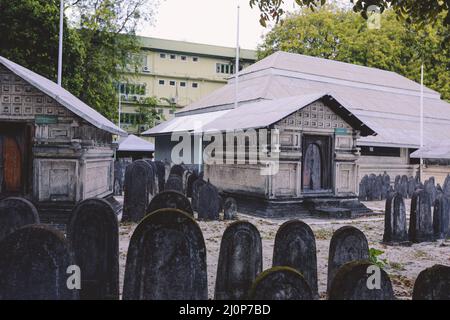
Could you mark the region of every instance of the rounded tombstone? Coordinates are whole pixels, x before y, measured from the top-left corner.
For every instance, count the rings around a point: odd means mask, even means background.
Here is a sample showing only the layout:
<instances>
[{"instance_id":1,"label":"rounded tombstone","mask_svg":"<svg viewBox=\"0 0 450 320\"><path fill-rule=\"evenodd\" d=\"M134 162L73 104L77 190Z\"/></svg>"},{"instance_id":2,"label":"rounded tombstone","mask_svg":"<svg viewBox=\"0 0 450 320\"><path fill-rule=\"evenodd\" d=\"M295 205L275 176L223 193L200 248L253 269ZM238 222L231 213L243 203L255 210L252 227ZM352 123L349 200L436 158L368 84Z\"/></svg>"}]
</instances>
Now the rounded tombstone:
<instances>
[{"instance_id":1,"label":"rounded tombstone","mask_svg":"<svg viewBox=\"0 0 450 320\"><path fill-rule=\"evenodd\" d=\"M149 184L151 172L151 167L145 160L138 160L133 162L126 167L125 178L125 188L123 208L123 221L129 221L138 222L143 218L147 211L147 207L150 200L150 184Z\"/></svg>"},{"instance_id":2,"label":"rounded tombstone","mask_svg":"<svg viewBox=\"0 0 450 320\"><path fill-rule=\"evenodd\" d=\"M195 171L187 177L186 188L186 195L188 198L192 197L193 190L193 186L194 182L198 179L198 175Z\"/></svg>"},{"instance_id":3,"label":"rounded tombstone","mask_svg":"<svg viewBox=\"0 0 450 320\"><path fill-rule=\"evenodd\" d=\"M437 264L420 272L414 284L414 287L412 297L413 300L450 300L450 266L441 265Z\"/></svg>"},{"instance_id":4,"label":"rounded tombstone","mask_svg":"<svg viewBox=\"0 0 450 320\"><path fill-rule=\"evenodd\" d=\"M237 204L235 199L231 197L227 197L225 201L223 206L224 216L224 220L233 220L237 219Z\"/></svg>"},{"instance_id":5,"label":"rounded tombstone","mask_svg":"<svg viewBox=\"0 0 450 320\"><path fill-rule=\"evenodd\" d=\"M257 275L262 271L262 243L259 231L254 225L246 221L237 221L232 223L226 228L221 241L217 268L215 288L215 300L237 300L246 299L250 288Z\"/></svg>"},{"instance_id":6,"label":"rounded tombstone","mask_svg":"<svg viewBox=\"0 0 450 320\"><path fill-rule=\"evenodd\" d=\"M318 297L317 263L316 248L316 243L314 234L311 228L305 223L299 220L292 220L283 223L276 233L274 246L273 259L273 267L280 266L287 266L292 268L301 273L311 289L314 295L314 296Z\"/></svg>"},{"instance_id":7,"label":"rounded tombstone","mask_svg":"<svg viewBox=\"0 0 450 320\"><path fill-rule=\"evenodd\" d=\"M445 195L441 193L437 198L434 204L433 217L433 227L434 237L436 240L445 239L450 237L450 197Z\"/></svg>"},{"instance_id":8,"label":"rounded tombstone","mask_svg":"<svg viewBox=\"0 0 450 320\"><path fill-rule=\"evenodd\" d=\"M44 225L37 224L23 227L8 236L0 242L0 300L68 300L79 299L78 291L68 285L70 281L68 271L73 272L72 277L81 272L74 263L72 256L62 233Z\"/></svg>"},{"instance_id":9,"label":"rounded tombstone","mask_svg":"<svg viewBox=\"0 0 450 320\"><path fill-rule=\"evenodd\" d=\"M430 194L423 189L418 189L413 195L411 202L410 219L408 235L409 233L409 240L414 243L426 242L430 241L434 241L434 235L432 221L432 216L431 207L432 207Z\"/></svg>"},{"instance_id":10,"label":"rounded tombstone","mask_svg":"<svg viewBox=\"0 0 450 320\"><path fill-rule=\"evenodd\" d=\"M151 168L151 172L149 176L150 192L152 196L156 195L159 191L158 182L157 167L154 161L153 161L149 159L145 159L145 161L149 164Z\"/></svg>"},{"instance_id":11,"label":"rounded tombstone","mask_svg":"<svg viewBox=\"0 0 450 320\"><path fill-rule=\"evenodd\" d=\"M388 245L393 244L402 244L406 245L409 244L408 239L407 229L406 210L403 198L399 191L394 193L389 193L386 200L385 211L385 224L383 238L383 243Z\"/></svg>"},{"instance_id":12,"label":"rounded tombstone","mask_svg":"<svg viewBox=\"0 0 450 320\"><path fill-rule=\"evenodd\" d=\"M331 300L395 300L395 298L391 282L387 273L381 268L368 261L353 261L345 264L338 270L331 284L331 286L328 292L328 298Z\"/></svg>"},{"instance_id":13,"label":"rounded tombstone","mask_svg":"<svg viewBox=\"0 0 450 320\"><path fill-rule=\"evenodd\" d=\"M16 230L26 225L35 224L40 223L38 212L34 205L29 201L25 199L17 197L10 197L4 199L0 201L0 241L8 235L12 233Z\"/></svg>"},{"instance_id":14,"label":"rounded tombstone","mask_svg":"<svg viewBox=\"0 0 450 320\"><path fill-rule=\"evenodd\" d=\"M150 203L148 209L149 214L160 209L171 208L180 210L193 216L193 211L190 203L188 199L182 194L176 191L169 190L160 193L153 198Z\"/></svg>"},{"instance_id":15,"label":"rounded tombstone","mask_svg":"<svg viewBox=\"0 0 450 320\"><path fill-rule=\"evenodd\" d=\"M358 196L359 200L364 201L366 201L368 196L368 181L369 179L367 175L365 175L361 180L360 184L359 185L359 194Z\"/></svg>"},{"instance_id":16,"label":"rounded tombstone","mask_svg":"<svg viewBox=\"0 0 450 320\"><path fill-rule=\"evenodd\" d=\"M203 180L203 176L202 174L193 182L192 191L192 207L194 211L197 211L198 209L199 194L201 187L203 187L206 183L207 182Z\"/></svg>"},{"instance_id":17,"label":"rounded tombstone","mask_svg":"<svg viewBox=\"0 0 450 320\"><path fill-rule=\"evenodd\" d=\"M219 215L221 207L221 198L217 189L217 188L208 182L200 188L198 195L197 210L199 220L219 220Z\"/></svg>"},{"instance_id":18,"label":"rounded tombstone","mask_svg":"<svg viewBox=\"0 0 450 320\"><path fill-rule=\"evenodd\" d=\"M177 209L160 209L145 217L136 228L130 240L127 256L124 280L123 295L123 300L206 300L208 297L206 251L203 235L196 221L189 215Z\"/></svg>"},{"instance_id":19,"label":"rounded tombstone","mask_svg":"<svg viewBox=\"0 0 450 320\"><path fill-rule=\"evenodd\" d=\"M448 196L450 196L450 174L448 174L442 186L443 193Z\"/></svg>"},{"instance_id":20,"label":"rounded tombstone","mask_svg":"<svg viewBox=\"0 0 450 320\"><path fill-rule=\"evenodd\" d=\"M82 271L81 276L81 283L80 298L84 300L115 300L119 299L119 230L117 217L112 207L106 200L93 198L81 201L73 210L67 228L67 237L76 263Z\"/></svg>"},{"instance_id":21,"label":"rounded tombstone","mask_svg":"<svg viewBox=\"0 0 450 320\"><path fill-rule=\"evenodd\" d=\"M344 226L334 232L330 242L330 247L329 251L328 264L327 292L330 289L331 283L338 269L344 264L351 261L360 260L369 260L369 248L367 239L363 232L352 226Z\"/></svg>"},{"instance_id":22,"label":"rounded tombstone","mask_svg":"<svg viewBox=\"0 0 450 320\"><path fill-rule=\"evenodd\" d=\"M416 182L417 182L415 178L411 176L408 179L408 197L411 199L416 189Z\"/></svg>"},{"instance_id":23,"label":"rounded tombstone","mask_svg":"<svg viewBox=\"0 0 450 320\"><path fill-rule=\"evenodd\" d=\"M314 300L314 295L306 280L304 278L298 271L292 268L283 266L285 267L274 267L261 273L254 282L250 291L249 297L253 300Z\"/></svg>"},{"instance_id":24,"label":"rounded tombstone","mask_svg":"<svg viewBox=\"0 0 450 320\"><path fill-rule=\"evenodd\" d=\"M169 176L172 175L176 175L180 177L181 178L183 178L184 172L186 169L184 165L180 164L176 164L172 166L170 170Z\"/></svg>"},{"instance_id":25,"label":"rounded tombstone","mask_svg":"<svg viewBox=\"0 0 450 320\"><path fill-rule=\"evenodd\" d=\"M167 191L176 191L180 193L183 193L183 183L182 178L175 174L170 174L165 184L164 190Z\"/></svg>"}]
</instances>

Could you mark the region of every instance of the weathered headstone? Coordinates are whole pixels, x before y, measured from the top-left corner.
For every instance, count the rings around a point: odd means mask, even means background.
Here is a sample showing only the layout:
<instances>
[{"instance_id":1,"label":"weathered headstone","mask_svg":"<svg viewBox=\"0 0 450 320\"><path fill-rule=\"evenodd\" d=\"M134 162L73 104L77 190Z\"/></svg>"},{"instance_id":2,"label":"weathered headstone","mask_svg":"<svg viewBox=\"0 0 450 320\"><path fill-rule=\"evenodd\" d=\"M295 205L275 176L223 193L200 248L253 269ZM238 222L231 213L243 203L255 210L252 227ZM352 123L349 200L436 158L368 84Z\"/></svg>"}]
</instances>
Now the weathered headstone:
<instances>
[{"instance_id":1,"label":"weathered headstone","mask_svg":"<svg viewBox=\"0 0 450 320\"><path fill-rule=\"evenodd\" d=\"M220 201L221 199L219 194L217 188L208 182L200 188L199 193L197 206L198 218L200 220L218 220L219 218L220 207L221 207Z\"/></svg>"},{"instance_id":2,"label":"weathered headstone","mask_svg":"<svg viewBox=\"0 0 450 320\"><path fill-rule=\"evenodd\" d=\"M338 270L332 282L328 294L329 300L395 300L395 298L391 282L388 275L384 270L373 264L367 261L354 261L345 264Z\"/></svg>"},{"instance_id":3,"label":"weathered headstone","mask_svg":"<svg viewBox=\"0 0 450 320\"><path fill-rule=\"evenodd\" d=\"M169 190L160 193L153 198L150 203L148 209L148 214L149 214L157 210L162 209L169 208L178 209L193 216L193 211L190 203L188 199L182 194L176 191Z\"/></svg>"},{"instance_id":4,"label":"weathered headstone","mask_svg":"<svg viewBox=\"0 0 450 320\"><path fill-rule=\"evenodd\" d=\"M401 177L402 176L398 175L395 177L394 184L394 191L396 192L400 192L400 187Z\"/></svg>"},{"instance_id":5,"label":"weathered headstone","mask_svg":"<svg viewBox=\"0 0 450 320\"><path fill-rule=\"evenodd\" d=\"M179 164L181 165L173 165L170 170L170 174L168 175L176 175L180 177L181 178L183 178L184 171L187 169L183 166L185 165Z\"/></svg>"},{"instance_id":6,"label":"weathered headstone","mask_svg":"<svg viewBox=\"0 0 450 320\"><path fill-rule=\"evenodd\" d=\"M440 265L435 265L432 267L424 270L420 272L415 282L412 297L413 300L450 300L450 266Z\"/></svg>"},{"instance_id":7,"label":"weathered headstone","mask_svg":"<svg viewBox=\"0 0 450 320\"><path fill-rule=\"evenodd\" d=\"M413 195L416 189L417 183L416 179L414 177L410 176L408 179L408 198L412 198Z\"/></svg>"},{"instance_id":8,"label":"weathered headstone","mask_svg":"<svg viewBox=\"0 0 450 320\"><path fill-rule=\"evenodd\" d=\"M195 171L190 175L188 176L186 184L186 196L189 198L191 198L193 193L193 186L194 182L198 179L198 175Z\"/></svg>"},{"instance_id":9,"label":"weathered headstone","mask_svg":"<svg viewBox=\"0 0 450 320\"><path fill-rule=\"evenodd\" d=\"M164 191L164 186L166 178L165 166L163 162L161 161L155 161L156 168L156 172L158 184L158 191L160 192Z\"/></svg>"},{"instance_id":10,"label":"weathered headstone","mask_svg":"<svg viewBox=\"0 0 450 320\"><path fill-rule=\"evenodd\" d=\"M434 177L430 177L424 184L424 190L429 194L430 198L431 205L433 206L437 196L437 190L435 185L435 181Z\"/></svg>"},{"instance_id":11,"label":"weathered headstone","mask_svg":"<svg viewBox=\"0 0 450 320\"><path fill-rule=\"evenodd\" d=\"M385 213L385 225L383 239L383 243L391 245L394 244L409 245L407 230L406 210L403 198L400 193L396 192L396 193L389 194L386 200Z\"/></svg>"},{"instance_id":12,"label":"weathered headstone","mask_svg":"<svg viewBox=\"0 0 450 320\"><path fill-rule=\"evenodd\" d=\"M382 177L383 181L382 192L382 199L386 199L389 193L389 192L391 185L390 176L385 172L384 172Z\"/></svg>"},{"instance_id":13,"label":"weathered headstone","mask_svg":"<svg viewBox=\"0 0 450 320\"><path fill-rule=\"evenodd\" d=\"M434 204L433 219L433 225L434 237L436 240L441 239L445 239L450 237L450 197L443 194L440 194L436 200Z\"/></svg>"},{"instance_id":14,"label":"weathered headstone","mask_svg":"<svg viewBox=\"0 0 450 320\"><path fill-rule=\"evenodd\" d=\"M423 189L418 189L413 195L411 202L411 208L409 230L409 240L414 243L425 242L434 240L433 231L430 195Z\"/></svg>"},{"instance_id":15,"label":"weathered headstone","mask_svg":"<svg viewBox=\"0 0 450 320\"><path fill-rule=\"evenodd\" d=\"M203 180L203 173L201 173L198 179L197 179L193 182L192 193L192 207L194 211L197 211L198 210L198 206L199 194L201 187L206 184L206 181Z\"/></svg>"},{"instance_id":16,"label":"weathered headstone","mask_svg":"<svg viewBox=\"0 0 450 320\"><path fill-rule=\"evenodd\" d=\"M377 200L376 197L376 192L375 188L376 180L376 176L375 174L371 174L369 175L368 184L368 201L372 201Z\"/></svg>"},{"instance_id":17,"label":"weathered headstone","mask_svg":"<svg viewBox=\"0 0 450 320\"><path fill-rule=\"evenodd\" d=\"M377 176L376 176L374 184L374 190L373 192L374 200L381 200L385 199L382 197L383 186L383 182L382 177L383 176L379 175Z\"/></svg>"},{"instance_id":18,"label":"weathered headstone","mask_svg":"<svg viewBox=\"0 0 450 320\"><path fill-rule=\"evenodd\" d=\"M403 198L408 198L408 177L405 175L404 174L401 178L398 192L402 195Z\"/></svg>"},{"instance_id":19,"label":"weathered headstone","mask_svg":"<svg viewBox=\"0 0 450 320\"><path fill-rule=\"evenodd\" d=\"M167 191L176 191L180 193L183 193L183 185L182 178L175 174L170 174L165 184L164 190Z\"/></svg>"},{"instance_id":20,"label":"weathered headstone","mask_svg":"<svg viewBox=\"0 0 450 320\"><path fill-rule=\"evenodd\" d=\"M192 217L176 209L161 209L145 217L136 228L131 238L127 255L123 292L123 300L206 300L208 296L207 280L206 249L202 233L198 225Z\"/></svg>"},{"instance_id":21,"label":"weathered headstone","mask_svg":"<svg viewBox=\"0 0 450 320\"><path fill-rule=\"evenodd\" d=\"M16 197L10 197L4 199L0 201L0 241L8 235L12 233L16 230L26 225L39 223L39 217L38 212L34 205L29 201L25 199Z\"/></svg>"},{"instance_id":22,"label":"weathered headstone","mask_svg":"<svg viewBox=\"0 0 450 320\"><path fill-rule=\"evenodd\" d=\"M66 300L79 299L78 290L68 287L67 283L74 284L69 278L76 270L68 268L74 265L74 262L62 233L47 226L37 224L26 226L15 231L0 242L0 300Z\"/></svg>"},{"instance_id":23,"label":"weathered headstone","mask_svg":"<svg viewBox=\"0 0 450 320\"><path fill-rule=\"evenodd\" d=\"M224 220L233 220L237 219L237 204L235 199L230 197L229 197L225 200L223 209L224 213Z\"/></svg>"},{"instance_id":24,"label":"weathered headstone","mask_svg":"<svg viewBox=\"0 0 450 320\"><path fill-rule=\"evenodd\" d=\"M364 201L366 201L368 196L368 175L365 175L361 180L360 184L359 185L359 197L358 195L359 200Z\"/></svg>"},{"instance_id":25,"label":"weathered headstone","mask_svg":"<svg viewBox=\"0 0 450 320\"><path fill-rule=\"evenodd\" d=\"M81 268L81 283L80 298L86 300L115 300L119 299L119 231L117 217L114 210L108 202L102 199L88 199L79 203L74 209L67 227L67 234L70 246L76 263Z\"/></svg>"},{"instance_id":26,"label":"weathered headstone","mask_svg":"<svg viewBox=\"0 0 450 320\"><path fill-rule=\"evenodd\" d=\"M238 221L230 224L225 231L221 240L219 257L217 269L215 289L215 299L220 300L237 300L246 299L250 288L257 275L262 271L262 244L259 232L255 226L248 222L244 221Z\"/></svg>"},{"instance_id":27,"label":"weathered headstone","mask_svg":"<svg viewBox=\"0 0 450 320\"><path fill-rule=\"evenodd\" d=\"M311 289L313 294L318 297L317 267L316 246L315 237L313 232L307 224L298 220L292 220L283 223L277 232L275 239L273 257L273 266L286 266L291 267L301 273Z\"/></svg>"},{"instance_id":28,"label":"weathered headstone","mask_svg":"<svg viewBox=\"0 0 450 320\"><path fill-rule=\"evenodd\" d=\"M122 221L129 221L138 222L145 216L150 199L150 188L149 181L151 174L151 167L145 160L137 160L127 166L125 174L125 189Z\"/></svg>"},{"instance_id":29,"label":"weathered headstone","mask_svg":"<svg viewBox=\"0 0 450 320\"><path fill-rule=\"evenodd\" d=\"M442 186L443 193L448 196L450 196L450 173L446 178L443 185Z\"/></svg>"},{"instance_id":30,"label":"weathered headstone","mask_svg":"<svg viewBox=\"0 0 450 320\"><path fill-rule=\"evenodd\" d=\"M151 172L149 176L149 180L150 190L151 195L154 196L159 193L158 182L157 167L154 161L153 161L149 159L145 159L145 161L149 164L151 168Z\"/></svg>"},{"instance_id":31,"label":"weathered headstone","mask_svg":"<svg viewBox=\"0 0 450 320\"><path fill-rule=\"evenodd\" d=\"M344 264L351 261L362 260L368 260L369 256L369 249L367 240L362 231L352 226L344 226L334 232L330 242L329 256L328 259L328 268L327 291L329 290L334 277L338 269Z\"/></svg>"},{"instance_id":32,"label":"weathered headstone","mask_svg":"<svg viewBox=\"0 0 450 320\"><path fill-rule=\"evenodd\" d=\"M283 266L285 267L274 267L261 273L256 279L253 284L250 293L250 299L257 300L314 300L316 297L301 273L292 268Z\"/></svg>"}]
</instances>

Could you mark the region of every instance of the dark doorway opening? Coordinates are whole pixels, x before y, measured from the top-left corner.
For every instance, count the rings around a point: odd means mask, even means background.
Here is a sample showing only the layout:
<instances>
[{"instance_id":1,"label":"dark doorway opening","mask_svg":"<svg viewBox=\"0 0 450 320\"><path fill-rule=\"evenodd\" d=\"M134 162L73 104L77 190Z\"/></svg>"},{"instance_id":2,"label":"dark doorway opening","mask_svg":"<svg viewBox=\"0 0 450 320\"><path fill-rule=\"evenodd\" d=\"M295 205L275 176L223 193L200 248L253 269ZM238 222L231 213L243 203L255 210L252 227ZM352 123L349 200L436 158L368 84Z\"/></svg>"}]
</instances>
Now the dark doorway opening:
<instances>
[{"instance_id":1,"label":"dark doorway opening","mask_svg":"<svg viewBox=\"0 0 450 320\"><path fill-rule=\"evenodd\" d=\"M8 196L19 195L23 196L31 193L30 187L32 180L31 174L32 170L31 155L31 148L32 126L25 123L0 122L0 198Z\"/></svg>"},{"instance_id":2,"label":"dark doorway opening","mask_svg":"<svg viewBox=\"0 0 450 320\"><path fill-rule=\"evenodd\" d=\"M304 135L302 145L302 189L304 193L331 192L332 190L332 136L310 135Z\"/></svg>"}]
</instances>

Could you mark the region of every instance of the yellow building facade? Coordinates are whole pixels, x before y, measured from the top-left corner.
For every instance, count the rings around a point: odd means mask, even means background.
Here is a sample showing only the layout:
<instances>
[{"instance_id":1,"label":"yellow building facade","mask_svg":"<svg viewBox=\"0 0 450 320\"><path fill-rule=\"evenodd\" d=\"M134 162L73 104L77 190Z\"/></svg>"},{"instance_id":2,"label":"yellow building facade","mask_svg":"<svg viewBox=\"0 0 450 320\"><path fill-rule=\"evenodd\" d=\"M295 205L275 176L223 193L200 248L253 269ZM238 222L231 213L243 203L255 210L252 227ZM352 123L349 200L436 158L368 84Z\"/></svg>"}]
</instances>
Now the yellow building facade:
<instances>
[{"instance_id":1,"label":"yellow building facade","mask_svg":"<svg viewBox=\"0 0 450 320\"><path fill-rule=\"evenodd\" d=\"M158 101L157 111L162 121L171 119L176 111L196 101L206 95L227 84L227 80L235 71L236 48L225 47L178 41L144 37L138 37L141 44L141 52L142 66L137 74L125 74L121 89L121 128L131 133L139 133L148 129L151 124L137 124L136 119L140 102L147 97L156 97ZM245 68L256 61L256 51L240 49L240 69Z\"/></svg>"}]
</instances>

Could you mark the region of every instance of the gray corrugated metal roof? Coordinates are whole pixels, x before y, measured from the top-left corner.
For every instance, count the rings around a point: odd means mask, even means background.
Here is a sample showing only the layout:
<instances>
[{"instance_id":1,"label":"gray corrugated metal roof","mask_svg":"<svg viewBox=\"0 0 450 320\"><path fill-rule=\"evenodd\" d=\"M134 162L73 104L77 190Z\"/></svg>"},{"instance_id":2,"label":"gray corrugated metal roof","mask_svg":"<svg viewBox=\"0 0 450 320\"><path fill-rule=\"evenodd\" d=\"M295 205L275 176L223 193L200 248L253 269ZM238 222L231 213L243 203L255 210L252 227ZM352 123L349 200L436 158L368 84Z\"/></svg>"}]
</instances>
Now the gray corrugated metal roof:
<instances>
[{"instance_id":1,"label":"gray corrugated metal roof","mask_svg":"<svg viewBox=\"0 0 450 320\"><path fill-rule=\"evenodd\" d=\"M375 69L358 66L354 69L352 65L339 62L339 68L348 67L357 74L360 69L371 75L372 85L360 85L359 81L352 84L345 81L339 81L307 77L302 73L276 70L272 69L249 73L244 70L245 75L240 78L238 96L239 108L246 108L252 101L265 100L273 100L287 97L328 92L379 135L362 138L358 141L362 145L399 146L417 148L419 144L419 131L420 85L394 73ZM425 89L426 94L424 99L425 141L432 143L440 139L450 139L450 104L440 99L438 94L431 90ZM199 113L203 113L226 108L233 108L235 93L234 83L230 83L178 112L177 116ZM292 56L297 55L281 53L277 55L277 62L266 63L269 65L279 65L285 56L290 59L289 65L294 65ZM378 82L384 81L388 84L398 81L395 87L380 86ZM314 58L313 61L326 61L326 66L332 66L337 62ZM374 78L379 72L382 76L378 80ZM352 72L344 74L348 78L352 77ZM301 61L306 61L305 56L301 56ZM328 69L323 66L320 72ZM310 66L302 66L302 68L313 68ZM362 77L360 72L355 78ZM296 70L301 67L292 67Z\"/></svg>"},{"instance_id":2,"label":"gray corrugated metal roof","mask_svg":"<svg viewBox=\"0 0 450 320\"><path fill-rule=\"evenodd\" d=\"M213 132L220 131L229 131L253 128L260 128L267 127L279 121L293 113L322 98L327 98L334 99L340 106L345 108L345 106L326 93L317 93L308 95L289 97L280 99L259 101L249 103L244 107L200 114L195 114L177 117L147 131L142 135L155 135L183 131ZM369 127L364 124L361 120L354 116L349 116L349 112L345 112L345 117L349 118L353 117L353 121L357 123L358 129L365 126L363 130L365 134L374 134L375 132Z\"/></svg>"},{"instance_id":3,"label":"gray corrugated metal roof","mask_svg":"<svg viewBox=\"0 0 450 320\"><path fill-rule=\"evenodd\" d=\"M119 143L118 151L132 151L149 152L153 152L155 149L154 143L149 142L132 134L127 137L125 137L119 140L118 145Z\"/></svg>"},{"instance_id":4,"label":"gray corrugated metal roof","mask_svg":"<svg viewBox=\"0 0 450 320\"><path fill-rule=\"evenodd\" d=\"M50 80L31 71L1 56L0 57L0 63L10 70L12 72L38 89L52 98L75 114L98 128L117 135L126 136L126 132L119 128L110 121L66 90Z\"/></svg>"},{"instance_id":5,"label":"gray corrugated metal roof","mask_svg":"<svg viewBox=\"0 0 450 320\"><path fill-rule=\"evenodd\" d=\"M450 159L450 143L447 141L445 141L440 144L434 145L426 145L412 153L411 153L410 157L413 158L436 159Z\"/></svg>"}]
</instances>

